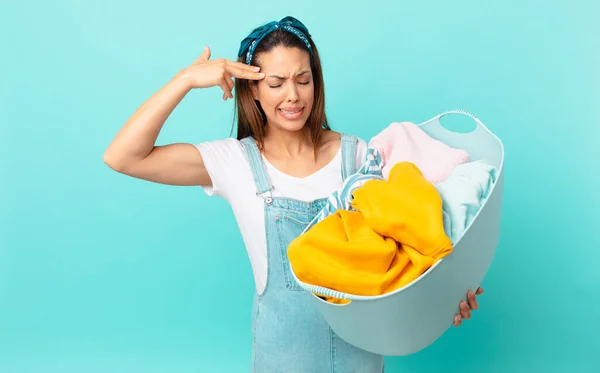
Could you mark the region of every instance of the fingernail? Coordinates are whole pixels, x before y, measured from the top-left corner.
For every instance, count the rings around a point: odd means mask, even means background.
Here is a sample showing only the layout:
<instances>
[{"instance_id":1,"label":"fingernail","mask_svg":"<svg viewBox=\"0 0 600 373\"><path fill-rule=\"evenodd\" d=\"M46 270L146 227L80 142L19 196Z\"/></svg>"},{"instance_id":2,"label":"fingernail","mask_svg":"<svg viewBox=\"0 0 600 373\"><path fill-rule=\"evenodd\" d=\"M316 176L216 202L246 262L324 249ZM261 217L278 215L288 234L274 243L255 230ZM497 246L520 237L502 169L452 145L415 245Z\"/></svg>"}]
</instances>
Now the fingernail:
<instances>
[{"instance_id":1,"label":"fingernail","mask_svg":"<svg viewBox=\"0 0 600 373\"><path fill-rule=\"evenodd\" d=\"M255 71L259 71L260 69L260 67L256 66L254 68Z\"/></svg>"},{"instance_id":2,"label":"fingernail","mask_svg":"<svg viewBox=\"0 0 600 373\"><path fill-rule=\"evenodd\" d=\"M474 295L473 291L469 291L468 294L469 297L472 297Z\"/></svg>"},{"instance_id":3,"label":"fingernail","mask_svg":"<svg viewBox=\"0 0 600 373\"><path fill-rule=\"evenodd\" d=\"M261 77L264 77L265 75L265 73L259 73L260 78Z\"/></svg>"}]
</instances>

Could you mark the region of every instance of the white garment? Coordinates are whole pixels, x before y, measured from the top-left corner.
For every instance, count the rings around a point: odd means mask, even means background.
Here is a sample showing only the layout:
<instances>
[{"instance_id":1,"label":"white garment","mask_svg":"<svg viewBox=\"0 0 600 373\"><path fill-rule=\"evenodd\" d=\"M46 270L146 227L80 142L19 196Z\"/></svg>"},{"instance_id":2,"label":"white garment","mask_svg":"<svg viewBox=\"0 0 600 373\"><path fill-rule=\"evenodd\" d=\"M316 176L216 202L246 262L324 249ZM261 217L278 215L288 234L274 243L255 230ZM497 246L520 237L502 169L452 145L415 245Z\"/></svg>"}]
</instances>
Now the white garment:
<instances>
[{"instance_id":1,"label":"white garment","mask_svg":"<svg viewBox=\"0 0 600 373\"><path fill-rule=\"evenodd\" d=\"M195 145L202 156L206 169L212 180L212 187L202 187L209 196L219 196L225 199L231 206L250 260L255 280L256 291L261 294L265 287L267 278L267 254L264 215L264 201L262 197L256 195L256 187L250 166L243 152L241 143L237 139L229 138L228 139L205 142ZM309 176L301 178L291 176L280 171L270 164L263 155L262 159L273 186L272 197L285 197L308 202L322 198L327 198L336 190L342 186L341 170L342 166L341 146L335 157L325 166ZM357 145L356 164L357 169L363 164L366 156L367 143L360 138Z\"/></svg>"}]
</instances>

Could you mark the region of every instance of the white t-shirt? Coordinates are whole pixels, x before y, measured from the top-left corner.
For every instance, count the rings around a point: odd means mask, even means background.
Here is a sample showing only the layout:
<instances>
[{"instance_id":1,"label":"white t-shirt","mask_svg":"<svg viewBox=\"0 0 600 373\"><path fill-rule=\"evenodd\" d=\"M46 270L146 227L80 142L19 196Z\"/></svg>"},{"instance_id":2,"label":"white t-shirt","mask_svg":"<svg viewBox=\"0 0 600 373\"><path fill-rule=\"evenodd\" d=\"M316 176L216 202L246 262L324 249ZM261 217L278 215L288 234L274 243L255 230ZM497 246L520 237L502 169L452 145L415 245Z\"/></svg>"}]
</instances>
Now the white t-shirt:
<instances>
[{"instance_id":1,"label":"white t-shirt","mask_svg":"<svg viewBox=\"0 0 600 373\"><path fill-rule=\"evenodd\" d=\"M256 186L250 166L245 156L241 143L237 139L229 138L228 139L205 142L195 145L202 156L206 169L212 180L212 187L202 187L209 196L219 196L225 199L231 206L250 260L255 280L256 291L261 294L265 287L267 278L267 255L264 213L264 201L262 197L258 196ZM309 202L317 199L329 197L334 191L342 186L341 170L342 166L341 146L335 157L325 166L311 175L303 178L294 177L277 170L263 155L262 159L264 163L273 188L271 192L273 197L285 197ZM365 160L367 145L362 138L357 144L356 165L357 170Z\"/></svg>"}]
</instances>

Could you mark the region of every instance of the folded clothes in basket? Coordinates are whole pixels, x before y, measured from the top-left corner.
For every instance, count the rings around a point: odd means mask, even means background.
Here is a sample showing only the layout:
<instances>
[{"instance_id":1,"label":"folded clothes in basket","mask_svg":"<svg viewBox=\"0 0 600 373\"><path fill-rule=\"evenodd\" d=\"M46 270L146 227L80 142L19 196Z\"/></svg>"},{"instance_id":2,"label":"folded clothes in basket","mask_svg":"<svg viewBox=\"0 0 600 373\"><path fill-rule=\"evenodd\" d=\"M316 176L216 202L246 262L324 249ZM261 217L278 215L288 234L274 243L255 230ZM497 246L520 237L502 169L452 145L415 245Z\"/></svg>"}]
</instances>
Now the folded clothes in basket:
<instances>
[{"instance_id":1,"label":"folded clothes in basket","mask_svg":"<svg viewBox=\"0 0 600 373\"><path fill-rule=\"evenodd\" d=\"M435 185L442 198L443 203L442 207L446 219L445 226L446 232L455 244L462 236L465 230L473 220L483 204L487 199L494 183L497 181L497 172L496 168L482 160L478 160L458 165L453 171L447 179L440 183Z\"/></svg>"},{"instance_id":2,"label":"folded clothes in basket","mask_svg":"<svg viewBox=\"0 0 600 373\"><path fill-rule=\"evenodd\" d=\"M346 179L341 189L333 193L326 206L315 218L300 236L293 240L288 248L288 255L292 267L298 279L304 283L356 295L380 295L392 291L412 282L436 262L450 253L453 245L460 237L483 203L495 179L495 169L483 161L465 162L460 149L449 151L436 143L438 150L427 154L424 145L419 146L422 153L405 151L410 162L397 157L394 164L385 163L378 148L368 148L365 164L357 172ZM444 149L447 155L455 155L452 161L440 162L448 169L442 170L428 157L439 157ZM429 169L430 181L414 161ZM397 141L398 146L408 147L412 140ZM341 299L323 297L334 303L346 303ZM391 169L385 178L381 172L384 166ZM403 124L414 133L423 130ZM421 144L425 144L428 138L420 135L412 138L421 138ZM388 147L384 152L395 151ZM436 185L431 180L439 180Z\"/></svg>"},{"instance_id":3,"label":"folded clothes in basket","mask_svg":"<svg viewBox=\"0 0 600 373\"><path fill-rule=\"evenodd\" d=\"M381 157L382 176L387 179L391 169L399 162L412 162L419 168L425 179L434 184L444 181L452 172L457 165L469 162L469 155L465 150L453 148L446 144L431 137L414 123L408 122L394 122L389 125L370 140L368 146L377 150Z\"/></svg>"},{"instance_id":4,"label":"folded clothes in basket","mask_svg":"<svg viewBox=\"0 0 600 373\"><path fill-rule=\"evenodd\" d=\"M353 211L340 209L328 216L291 242L288 248L288 256L296 276L305 283L322 286L344 292L363 295L379 295L407 284L415 279L436 261L451 252L452 244L444 231L441 197L433 185L425 179L413 163L403 162L394 166L388 180L371 180L355 190L352 205ZM329 297L330 302L342 302Z\"/></svg>"}]
</instances>

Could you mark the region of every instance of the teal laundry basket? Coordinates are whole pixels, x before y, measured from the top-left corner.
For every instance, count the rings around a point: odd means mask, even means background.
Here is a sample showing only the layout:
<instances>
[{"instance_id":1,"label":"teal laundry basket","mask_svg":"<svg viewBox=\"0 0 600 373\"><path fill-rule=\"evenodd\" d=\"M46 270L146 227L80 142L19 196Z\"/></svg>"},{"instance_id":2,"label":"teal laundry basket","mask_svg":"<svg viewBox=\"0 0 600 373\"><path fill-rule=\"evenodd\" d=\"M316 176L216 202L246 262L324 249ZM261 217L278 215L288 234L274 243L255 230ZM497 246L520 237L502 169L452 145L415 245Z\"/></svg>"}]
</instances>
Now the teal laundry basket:
<instances>
[{"instance_id":1,"label":"teal laundry basket","mask_svg":"<svg viewBox=\"0 0 600 373\"><path fill-rule=\"evenodd\" d=\"M451 253L436 263L413 282L392 292L378 296L357 296L303 283L290 268L295 279L305 290L310 292L317 308L337 335L349 343L367 351L388 356L403 356L415 353L434 343L452 324L455 314L459 312L458 306L461 299L466 299L468 289L475 290L480 285L492 262L499 241L503 184L503 171L504 151L502 143L474 114L460 110L451 110L438 115L419 125L430 136L452 147L463 149L469 153L471 161L484 160L497 168L496 178L487 199L464 232L455 243ZM457 133L444 128L440 122L441 117L452 114L467 115L475 121L477 128L468 133ZM314 293L351 300L349 304L336 304L325 301Z\"/></svg>"}]
</instances>

